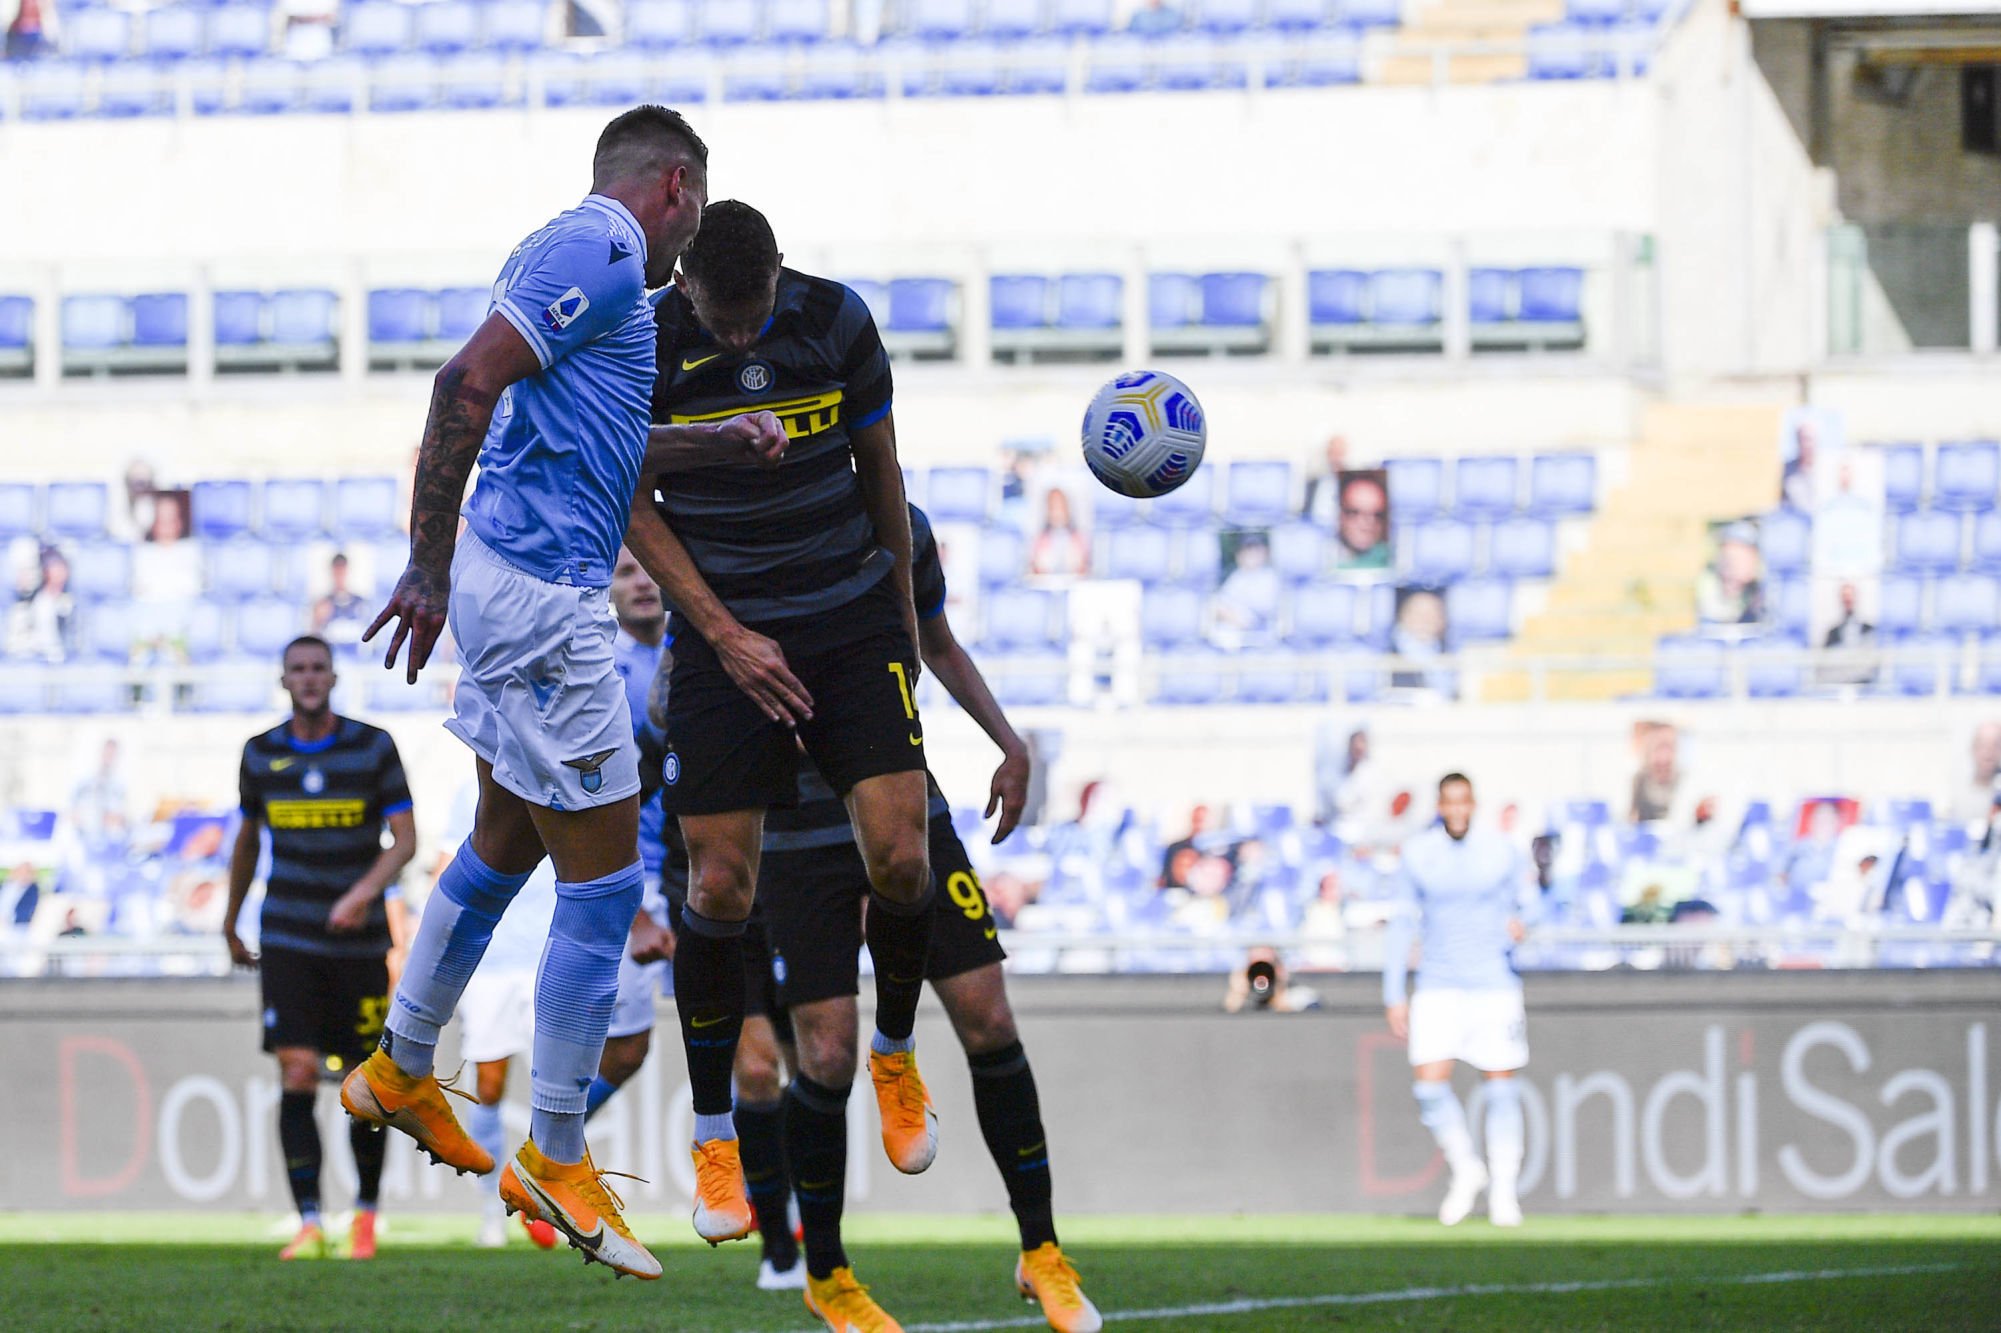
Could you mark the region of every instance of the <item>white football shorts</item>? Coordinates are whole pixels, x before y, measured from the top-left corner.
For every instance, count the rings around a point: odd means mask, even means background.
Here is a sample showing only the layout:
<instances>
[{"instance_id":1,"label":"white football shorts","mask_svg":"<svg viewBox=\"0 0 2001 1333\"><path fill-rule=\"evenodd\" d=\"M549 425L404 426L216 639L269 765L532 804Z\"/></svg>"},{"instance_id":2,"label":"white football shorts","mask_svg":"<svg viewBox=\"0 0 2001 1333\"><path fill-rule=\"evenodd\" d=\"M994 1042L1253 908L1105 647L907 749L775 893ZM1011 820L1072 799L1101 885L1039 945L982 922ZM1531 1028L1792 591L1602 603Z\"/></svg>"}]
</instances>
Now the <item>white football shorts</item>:
<instances>
[{"instance_id":1,"label":"white football shorts","mask_svg":"<svg viewBox=\"0 0 2001 1333\"><path fill-rule=\"evenodd\" d=\"M453 564L449 619L463 670L454 693L454 715L445 726L492 765L496 781L531 803L557 810L593 807L625 799L639 792L638 758L624 685L614 666L613 644L616 626L606 589L554 584L524 573L467 531L460 536Z\"/></svg>"},{"instance_id":2,"label":"white football shorts","mask_svg":"<svg viewBox=\"0 0 2001 1333\"><path fill-rule=\"evenodd\" d=\"M477 970L467 984L456 1010L461 1023L461 1059L476 1064L531 1055L533 1041L536 974L534 969Z\"/></svg>"},{"instance_id":3,"label":"white football shorts","mask_svg":"<svg viewBox=\"0 0 2001 1333\"><path fill-rule=\"evenodd\" d=\"M1461 1061L1482 1072L1501 1072L1522 1069L1529 1060L1523 994L1519 988L1468 990L1419 986L1409 1001L1409 1060L1413 1067L1445 1061Z\"/></svg>"}]
</instances>

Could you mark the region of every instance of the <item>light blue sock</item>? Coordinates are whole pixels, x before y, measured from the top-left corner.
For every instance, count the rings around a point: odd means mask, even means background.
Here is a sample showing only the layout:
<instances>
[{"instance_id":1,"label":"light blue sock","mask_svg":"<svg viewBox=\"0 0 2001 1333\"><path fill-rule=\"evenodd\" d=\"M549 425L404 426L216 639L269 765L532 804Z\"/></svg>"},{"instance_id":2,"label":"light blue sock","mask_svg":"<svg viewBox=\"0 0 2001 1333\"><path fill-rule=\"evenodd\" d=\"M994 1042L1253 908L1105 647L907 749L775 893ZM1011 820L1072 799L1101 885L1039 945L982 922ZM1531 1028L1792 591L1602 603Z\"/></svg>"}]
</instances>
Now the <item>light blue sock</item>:
<instances>
[{"instance_id":1,"label":"light blue sock","mask_svg":"<svg viewBox=\"0 0 2001 1333\"><path fill-rule=\"evenodd\" d=\"M531 1082L531 1136L538 1149L553 1162L574 1163L583 1159L589 1090L596 1076L616 1000L619 963L643 893L643 869L637 861L623 870L594 881L556 884L557 903L539 974L535 1000L535 1028Z\"/></svg>"},{"instance_id":2,"label":"light blue sock","mask_svg":"<svg viewBox=\"0 0 2001 1333\"><path fill-rule=\"evenodd\" d=\"M1488 1165L1491 1179L1505 1188L1512 1187L1518 1178L1524 1154L1525 1131L1521 1092L1517 1079L1489 1079L1485 1083L1484 1135Z\"/></svg>"},{"instance_id":3,"label":"light blue sock","mask_svg":"<svg viewBox=\"0 0 2001 1333\"><path fill-rule=\"evenodd\" d=\"M586 1094L586 1118L593 1114L613 1095L618 1091L620 1085L614 1084L600 1075L594 1078Z\"/></svg>"},{"instance_id":4,"label":"light blue sock","mask_svg":"<svg viewBox=\"0 0 2001 1333\"><path fill-rule=\"evenodd\" d=\"M487 1151L497 1164L505 1164L505 1144L502 1111L500 1106L478 1103L471 1107L467 1119L469 1133L474 1140ZM482 1180L482 1188L497 1202L500 1173L497 1169Z\"/></svg>"},{"instance_id":5,"label":"light blue sock","mask_svg":"<svg viewBox=\"0 0 2001 1333\"><path fill-rule=\"evenodd\" d=\"M717 1115L696 1114L693 1140L697 1144L719 1140L734 1141L738 1138L733 1112Z\"/></svg>"},{"instance_id":6,"label":"light blue sock","mask_svg":"<svg viewBox=\"0 0 2001 1333\"><path fill-rule=\"evenodd\" d=\"M1463 1108L1448 1081L1415 1081L1413 1091L1419 1104L1421 1121L1431 1132L1453 1170L1458 1171L1477 1159L1467 1125Z\"/></svg>"},{"instance_id":7,"label":"light blue sock","mask_svg":"<svg viewBox=\"0 0 2001 1333\"><path fill-rule=\"evenodd\" d=\"M439 1032L452 1015L468 981L487 948L496 922L530 875L504 875L485 865L473 850L469 837L441 876L425 907L387 1022L387 1050L399 1069L417 1078L432 1072Z\"/></svg>"},{"instance_id":8,"label":"light blue sock","mask_svg":"<svg viewBox=\"0 0 2001 1333\"><path fill-rule=\"evenodd\" d=\"M914 1034L901 1039L889 1038L878 1029L871 1038L871 1051L883 1054L895 1054L914 1050L916 1044Z\"/></svg>"}]
</instances>

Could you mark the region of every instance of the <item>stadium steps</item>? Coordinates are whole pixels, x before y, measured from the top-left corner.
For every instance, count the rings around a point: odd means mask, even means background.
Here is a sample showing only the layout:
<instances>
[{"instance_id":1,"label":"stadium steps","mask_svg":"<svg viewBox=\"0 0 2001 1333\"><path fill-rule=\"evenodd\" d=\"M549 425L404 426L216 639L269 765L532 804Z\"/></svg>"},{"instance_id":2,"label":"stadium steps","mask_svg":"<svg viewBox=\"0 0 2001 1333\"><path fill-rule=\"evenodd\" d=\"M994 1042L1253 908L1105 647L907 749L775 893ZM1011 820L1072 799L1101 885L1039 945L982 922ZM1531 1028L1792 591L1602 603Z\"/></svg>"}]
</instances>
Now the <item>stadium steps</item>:
<instances>
[{"instance_id":1,"label":"stadium steps","mask_svg":"<svg viewBox=\"0 0 2001 1333\"><path fill-rule=\"evenodd\" d=\"M1372 81L1385 84L1426 85L1435 81L1436 63L1431 48L1442 46L1462 47L1489 44L1513 48L1512 53L1462 53L1446 58L1445 81L1455 84L1478 84L1521 79L1527 76L1527 59L1523 49L1529 28L1562 20L1565 12L1564 0L1440 0L1436 3L1407 12L1405 25L1396 33L1394 43L1381 59Z\"/></svg>"},{"instance_id":2,"label":"stadium steps","mask_svg":"<svg viewBox=\"0 0 2001 1333\"><path fill-rule=\"evenodd\" d=\"M1507 653L1517 659L1595 654L1646 660L1660 635L1689 629L1695 622L1695 585L1710 556L1709 527L1713 523L1768 510L1776 500L1779 472L1777 442L1783 409L1764 405L1657 404L1646 410L1623 484L1608 494L1587 527L1583 547L1567 557L1542 609L1526 616ZM1644 692L1651 688L1651 669L1638 667L1616 671L1549 673L1545 697L1566 700L1609 700ZM1480 681L1479 698L1491 702L1523 701L1534 696L1531 672L1499 665Z\"/></svg>"}]
</instances>

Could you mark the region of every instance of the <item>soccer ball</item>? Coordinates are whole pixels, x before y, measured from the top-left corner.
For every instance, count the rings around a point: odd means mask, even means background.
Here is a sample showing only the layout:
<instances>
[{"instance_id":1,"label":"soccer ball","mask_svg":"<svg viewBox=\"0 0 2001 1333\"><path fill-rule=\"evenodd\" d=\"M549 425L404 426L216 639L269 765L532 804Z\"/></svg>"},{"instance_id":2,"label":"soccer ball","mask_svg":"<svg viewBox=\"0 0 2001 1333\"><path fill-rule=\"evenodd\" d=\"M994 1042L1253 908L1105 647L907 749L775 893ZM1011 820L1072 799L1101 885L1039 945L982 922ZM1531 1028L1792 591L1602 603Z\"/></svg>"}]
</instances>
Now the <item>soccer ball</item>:
<instances>
[{"instance_id":1,"label":"soccer ball","mask_svg":"<svg viewBox=\"0 0 2001 1333\"><path fill-rule=\"evenodd\" d=\"M1178 379L1158 371L1138 370L1121 374L1098 391L1085 414L1082 439L1084 460L1096 478L1108 488L1132 498L1153 498L1167 493L1185 483L1201 463L1207 441L1204 412L1192 391Z\"/></svg>"}]
</instances>

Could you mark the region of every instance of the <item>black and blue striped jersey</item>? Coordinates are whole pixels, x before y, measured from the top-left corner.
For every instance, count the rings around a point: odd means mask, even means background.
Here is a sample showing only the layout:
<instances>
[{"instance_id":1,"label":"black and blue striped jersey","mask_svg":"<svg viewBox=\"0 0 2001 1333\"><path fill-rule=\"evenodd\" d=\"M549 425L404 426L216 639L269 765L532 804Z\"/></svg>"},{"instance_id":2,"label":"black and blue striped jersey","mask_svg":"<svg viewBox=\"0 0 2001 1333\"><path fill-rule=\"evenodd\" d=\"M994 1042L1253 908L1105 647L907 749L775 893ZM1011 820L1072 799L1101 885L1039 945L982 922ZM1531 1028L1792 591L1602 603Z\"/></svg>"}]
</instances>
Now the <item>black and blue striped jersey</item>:
<instances>
[{"instance_id":1,"label":"black and blue striped jersey","mask_svg":"<svg viewBox=\"0 0 2001 1333\"><path fill-rule=\"evenodd\" d=\"M888 358L865 303L842 284L781 268L773 314L754 347L741 354L724 349L702 328L685 293L669 287L655 301L657 370L651 417L659 424L713 423L752 410L770 410L782 421L790 441L783 464L774 470L750 463L713 466L663 476L656 499L662 514L713 591L740 622L755 624L823 614L855 600L890 574L894 560L877 538L854 466L851 433L878 422L891 410L892 382Z\"/></svg>"},{"instance_id":2,"label":"black and blue striped jersey","mask_svg":"<svg viewBox=\"0 0 2001 1333\"><path fill-rule=\"evenodd\" d=\"M372 903L365 925L356 932L331 933L326 926L330 907L369 869L380 853L386 818L412 807L410 791L395 743L386 731L352 719L336 717L334 733L319 742L297 741L288 721L252 738L244 747L240 773L240 804L245 818L261 821L270 831L271 858L260 928L260 944L330 956L375 957L386 953L391 943L383 900Z\"/></svg>"}]
</instances>

